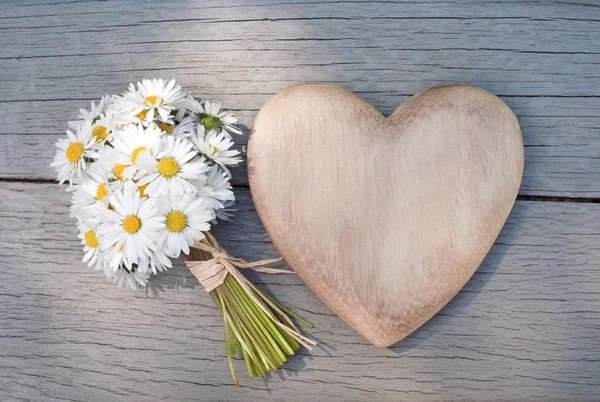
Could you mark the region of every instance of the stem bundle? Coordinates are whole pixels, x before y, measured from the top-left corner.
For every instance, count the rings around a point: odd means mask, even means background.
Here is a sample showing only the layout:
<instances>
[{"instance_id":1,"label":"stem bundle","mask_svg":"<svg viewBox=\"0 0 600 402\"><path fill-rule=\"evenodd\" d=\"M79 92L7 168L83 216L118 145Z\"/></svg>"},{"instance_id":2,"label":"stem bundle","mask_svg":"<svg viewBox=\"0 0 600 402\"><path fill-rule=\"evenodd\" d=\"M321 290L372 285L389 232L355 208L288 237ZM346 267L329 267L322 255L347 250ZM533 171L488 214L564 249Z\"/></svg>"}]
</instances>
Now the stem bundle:
<instances>
[{"instance_id":1,"label":"stem bundle","mask_svg":"<svg viewBox=\"0 0 600 402\"><path fill-rule=\"evenodd\" d=\"M232 357L238 349L246 363L250 378L264 376L271 370L276 370L284 364L289 356L293 355L302 345L310 350L317 343L302 335L289 316L293 317L308 327L313 328L311 324L283 306L258 288L241 274L237 268L250 268L264 272L278 273L291 271L264 268L260 266L276 260L270 260L254 263L248 263L240 259L231 257L222 249L211 235L207 233L207 238L194 244L190 257L196 261L204 261L204 263L185 262L203 284L213 299L224 319L225 347L230 368L235 384L240 386L233 365ZM222 276L222 283L207 288L206 284L218 276ZM198 274L195 266L202 265L205 271L211 271L210 277Z\"/></svg>"}]
</instances>

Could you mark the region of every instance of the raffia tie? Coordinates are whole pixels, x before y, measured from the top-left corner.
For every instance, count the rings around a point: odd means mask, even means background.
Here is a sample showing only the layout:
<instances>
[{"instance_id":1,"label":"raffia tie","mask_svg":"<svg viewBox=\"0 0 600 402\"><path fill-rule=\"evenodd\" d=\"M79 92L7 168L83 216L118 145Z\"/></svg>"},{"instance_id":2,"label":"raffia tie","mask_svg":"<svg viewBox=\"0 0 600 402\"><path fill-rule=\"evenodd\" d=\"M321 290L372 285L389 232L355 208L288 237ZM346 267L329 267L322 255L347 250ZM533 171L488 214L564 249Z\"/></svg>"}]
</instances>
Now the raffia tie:
<instances>
[{"instance_id":1,"label":"raffia tie","mask_svg":"<svg viewBox=\"0 0 600 402\"><path fill-rule=\"evenodd\" d=\"M209 293L224 283L225 279L228 274L233 274L235 277L237 272L236 267L241 269L248 268L258 272L273 273L277 274L284 273L294 273L293 271L266 267L266 265L281 261L281 258L265 259L249 263L240 258L232 257L227 251L220 247L217 241L210 233L206 233L209 241L196 241L192 247L202 250L211 254L213 258L205 261L185 261L186 265L204 288L207 293Z\"/></svg>"},{"instance_id":2,"label":"raffia tie","mask_svg":"<svg viewBox=\"0 0 600 402\"><path fill-rule=\"evenodd\" d=\"M301 344L310 350L316 345L315 341L303 335L287 315L267 297L263 293L252 290L255 286L240 273L237 268L249 268L255 271L269 273L295 273L290 270L271 268L264 266L283 260L280 258L266 259L249 263L240 258L233 257L225 250L220 247L214 236L207 232L207 238L194 243L193 247L202 250L211 254L213 258L205 261L185 261L186 265L203 286L205 291L209 293L224 283L226 275L232 275L246 293L267 316ZM282 317L284 322L280 322L270 311L269 307L275 311Z\"/></svg>"}]
</instances>

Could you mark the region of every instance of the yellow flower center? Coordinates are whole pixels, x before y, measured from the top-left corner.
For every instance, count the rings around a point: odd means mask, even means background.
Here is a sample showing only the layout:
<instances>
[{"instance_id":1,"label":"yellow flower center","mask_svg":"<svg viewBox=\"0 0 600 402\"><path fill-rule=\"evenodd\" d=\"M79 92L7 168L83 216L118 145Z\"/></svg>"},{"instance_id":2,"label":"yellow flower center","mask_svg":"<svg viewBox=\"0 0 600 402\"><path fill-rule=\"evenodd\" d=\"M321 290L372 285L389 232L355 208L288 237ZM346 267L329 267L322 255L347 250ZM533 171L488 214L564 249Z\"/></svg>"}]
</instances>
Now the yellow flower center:
<instances>
[{"instance_id":1,"label":"yellow flower center","mask_svg":"<svg viewBox=\"0 0 600 402\"><path fill-rule=\"evenodd\" d=\"M92 130L92 134L96 139L98 141L103 140L106 138L107 134L107 129L106 127L102 125L98 125Z\"/></svg>"},{"instance_id":2,"label":"yellow flower center","mask_svg":"<svg viewBox=\"0 0 600 402\"><path fill-rule=\"evenodd\" d=\"M179 166L173 158L167 157L160 160L157 166L157 169L160 174L168 178L175 176L179 171Z\"/></svg>"},{"instance_id":3,"label":"yellow flower center","mask_svg":"<svg viewBox=\"0 0 600 402\"><path fill-rule=\"evenodd\" d=\"M173 130L173 127L167 123L165 122L159 122L157 125L160 129L168 134L171 134Z\"/></svg>"},{"instance_id":4,"label":"yellow flower center","mask_svg":"<svg viewBox=\"0 0 600 402\"><path fill-rule=\"evenodd\" d=\"M128 233L133 234L140 230L141 226L141 222L139 218L137 216L133 215L129 215L123 220L122 225L123 229Z\"/></svg>"},{"instance_id":5,"label":"yellow flower center","mask_svg":"<svg viewBox=\"0 0 600 402\"><path fill-rule=\"evenodd\" d=\"M158 105L162 105L163 102L161 98L153 95L151 96L149 96L145 97L144 102L145 105L149 106L153 106L155 105L157 100L159 101L158 104Z\"/></svg>"},{"instance_id":6,"label":"yellow flower center","mask_svg":"<svg viewBox=\"0 0 600 402\"><path fill-rule=\"evenodd\" d=\"M131 159L134 163L135 162L140 152L141 152L147 149L148 148L144 146L140 146L133 150L131 154Z\"/></svg>"},{"instance_id":7,"label":"yellow flower center","mask_svg":"<svg viewBox=\"0 0 600 402\"><path fill-rule=\"evenodd\" d=\"M96 235L94 230L88 230L84 235L84 239L87 246L91 248L95 248L99 246L97 239L96 240Z\"/></svg>"},{"instance_id":8,"label":"yellow flower center","mask_svg":"<svg viewBox=\"0 0 600 402\"><path fill-rule=\"evenodd\" d=\"M209 149L212 148L213 150L212 154L209 156L213 156L220 150L217 147L211 144L209 144Z\"/></svg>"},{"instance_id":9,"label":"yellow flower center","mask_svg":"<svg viewBox=\"0 0 600 402\"><path fill-rule=\"evenodd\" d=\"M127 165L119 164L115 164L114 167L114 174L117 179L122 180L123 178L123 172Z\"/></svg>"},{"instance_id":10,"label":"yellow flower center","mask_svg":"<svg viewBox=\"0 0 600 402\"><path fill-rule=\"evenodd\" d=\"M81 157L84 151L84 147L82 143L74 142L76 143L71 143L67 148L65 153L67 158L69 162L74 163L76 163Z\"/></svg>"},{"instance_id":11,"label":"yellow flower center","mask_svg":"<svg viewBox=\"0 0 600 402\"><path fill-rule=\"evenodd\" d=\"M145 183L147 184L141 185L137 187L140 194L140 197L148 197L148 196L145 192L145 190L147 187L149 183Z\"/></svg>"},{"instance_id":12,"label":"yellow flower center","mask_svg":"<svg viewBox=\"0 0 600 402\"><path fill-rule=\"evenodd\" d=\"M103 198L108 195L108 192L105 187L106 184L103 182L97 186L96 197L99 201L102 201Z\"/></svg>"},{"instance_id":13,"label":"yellow flower center","mask_svg":"<svg viewBox=\"0 0 600 402\"><path fill-rule=\"evenodd\" d=\"M145 120L146 118L147 113L144 109L137 114L136 113L135 117L141 120Z\"/></svg>"},{"instance_id":14,"label":"yellow flower center","mask_svg":"<svg viewBox=\"0 0 600 402\"><path fill-rule=\"evenodd\" d=\"M173 211L168 213L166 217L166 225L169 231L174 232L180 232L186 227L187 221L186 217L182 212L178 211Z\"/></svg>"}]
</instances>

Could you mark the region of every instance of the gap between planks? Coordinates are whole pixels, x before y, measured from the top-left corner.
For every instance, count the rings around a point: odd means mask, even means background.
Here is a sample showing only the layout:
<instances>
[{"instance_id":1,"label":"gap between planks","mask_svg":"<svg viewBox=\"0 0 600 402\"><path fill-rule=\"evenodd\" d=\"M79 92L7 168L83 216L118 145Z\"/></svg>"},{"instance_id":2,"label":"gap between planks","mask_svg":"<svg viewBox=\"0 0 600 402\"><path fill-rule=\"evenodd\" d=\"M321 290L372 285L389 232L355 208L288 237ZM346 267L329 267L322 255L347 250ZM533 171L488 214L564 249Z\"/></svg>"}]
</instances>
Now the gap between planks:
<instances>
[{"instance_id":1,"label":"gap between planks","mask_svg":"<svg viewBox=\"0 0 600 402\"><path fill-rule=\"evenodd\" d=\"M579 197L557 196L533 195L518 195L516 199L518 201L554 202L571 203L600 203L600 197ZM38 177L0 177L0 183L4 182L9 183L25 183L48 184L58 184L55 181ZM238 185L232 187L233 191L249 191L249 185Z\"/></svg>"}]
</instances>

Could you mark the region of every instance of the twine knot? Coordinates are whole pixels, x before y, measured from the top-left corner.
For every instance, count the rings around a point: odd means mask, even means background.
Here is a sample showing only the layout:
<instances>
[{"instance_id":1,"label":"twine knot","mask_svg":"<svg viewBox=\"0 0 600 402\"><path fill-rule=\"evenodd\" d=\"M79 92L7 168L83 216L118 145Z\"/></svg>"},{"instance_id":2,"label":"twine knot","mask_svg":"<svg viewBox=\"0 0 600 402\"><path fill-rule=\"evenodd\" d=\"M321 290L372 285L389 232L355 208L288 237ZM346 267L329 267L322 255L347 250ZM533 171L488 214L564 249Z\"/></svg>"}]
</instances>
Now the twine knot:
<instances>
[{"instance_id":1,"label":"twine knot","mask_svg":"<svg viewBox=\"0 0 600 402\"><path fill-rule=\"evenodd\" d=\"M237 272L237 268L249 268L257 272L274 273L293 273L293 271L266 267L269 264L281 261L281 258L265 259L249 263L242 259L233 257L225 250L220 247L214 236L207 232L206 237L200 241L195 241L192 247L206 252L211 254L212 259L204 260L185 261L186 265L201 284L206 292L209 293L224 283L226 276L231 273Z\"/></svg>"},{"instance_id":2,"label":"twine knot","mask_svg":"<svg viewBox=\"0 0 600 402\"><path fill-rule=\"evenodd\" d=\"M280 258L266 259L249 263L240 258L233 257L223 249L219 245L215 238L210 233L206 232L206 238L195 242L192 247L210 253L212 258L208 260L185 260L186 265L203 286L205 291L209 293L216 289L224 283L227 275L231 275L244 292L260 310L266 314L272 322L282 328L291 337L310 350L317 343L311 339L303 336L288 316L289 311L269 298L239 272L238 268L249 268L255 271L269 273L295 273L290 270L271 268L264 266L283 260ZM282 317L282 322L276 315Z\"/></svg>"},{"instance_id":3,"label":"twine knot","mask_svg":"<svg viewBox=\"0 0 600 402\"><path fill-rule=\"evenodd\" d=\"M216 251L211 253L213 257L218 259L220 258L227 259L232 257L226 251L222 250L218 250Z\"/></svg>"}]
</instances>

